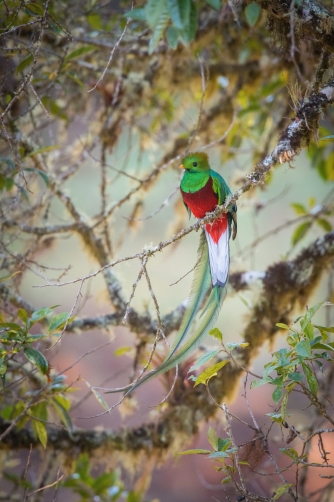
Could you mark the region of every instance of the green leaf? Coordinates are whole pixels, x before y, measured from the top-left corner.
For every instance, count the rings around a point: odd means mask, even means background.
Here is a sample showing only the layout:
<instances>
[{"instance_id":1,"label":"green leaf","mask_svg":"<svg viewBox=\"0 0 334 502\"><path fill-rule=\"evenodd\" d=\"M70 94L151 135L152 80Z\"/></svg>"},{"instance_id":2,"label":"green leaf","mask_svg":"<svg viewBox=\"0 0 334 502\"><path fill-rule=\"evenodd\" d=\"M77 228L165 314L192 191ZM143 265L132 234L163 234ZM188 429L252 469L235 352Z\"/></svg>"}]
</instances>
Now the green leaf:
<instances>
[{"instance_id":1,"label":"green leaf","mask_svg":"<svg viewBox=\"0 0 334 502\"><path fill-rule=\"evenodd\" d=\"M33 13L38 15L39 16L43 16L44 14L44 10L42 6L36 3L26 3L25 6L25 8L27 8Z\"/></svg>"},{"instance_id":2,"label":"green leaf","mask_svg":"<svg viewBox=\"0 0 334 502\"><path fill-rule=\"evenodd\" d=\"M214 329L210 330L208 334L221 341L222 341L223 337L223 335L219 329L217 328L212 328Z\"/></svg>"},{"instance_id":3,"label":"green leaf","mask_svg":"<svg viewBox=\"0 0 334 502\"><path fill-rule=\"evenodd\" d=\"M290 329L289 326L285 325L287 324L281 323L276 323L276 326L282 329L286 329L288 330Z\"/></svg>"},{"instance_id":4,"label":"green leaf","mask_svg":"<svg viewBox=\"0 0 334 502\"><path fill-rule=\"evenodd\" d=\"M45 424L36 420L32 420L33 428L39 440L44 448L45 449L46 449L47 441L47 432Z\"/></svg>"},{"instance_id":5,"label":"green leaf","mask_svg":"<svg viewBox=\"0 0 334 502\"><path fill-rule=\"evenodd\" d=\"M61 394L57 394L53 399L55 401L67 411L69 411L71 405L71 401L68 398Z\"/></svg>"},{"instance_id":6,"label":"green leaf","mask_svg":"<svg viewBox=\"0 0 334 502\"><path fill-rule=\"evenodd\" d=\"M47 307L39 309L32 314L30 320L30 325L31 325L44 318L49 315L52 311L54 309L50 308L45 308Z\"/></svg>"},{"instance_id":7,"label":"green leaf","mask_svg":"<svg viewBox=\"0 0 334 502\"><path fill-rule=\"evenodd\" d=\"M312 222L304 222L296 228L293 234L292 239L292 244L295 245L304 237L310 228L312 224Z\"/></svg>"},{"instance_id":8,"label":"green leaf","mask_svg":"<svg viewBox=\"0 0 334 502\"><path fill-rule=\"evenodd\" d=\"M64 327L67 321L71 321L73 318L69 319L70 313L66 312L64 312L56 315L52 318L48 329L49 334L53 334L56 331L61 331Z\"/></svg>"},{"instance_id":9,"label":"green leaf","mask_svg":"<svg viewBox=\"0 0 334 502\"><path fill-rule=\"evenodd\" d=\"M312 349L317 350L328 350L333 351L334 349L334 343L328 343L330 344L319 342L321 343L314 343L316 344L312 345Z\"/></svg>"},{"instance_id":10,"label":"green leaf","mask_svg":"<svg viewBox=\"0 0 334 502\"><path fill-rule=\"evenodd\" d=\"M222 368L229 362L228 360L224 360L224 361L215 364L211 366L202 372L197 378L196 382L194 386L195 387L200 384L206 384L213 376L217 375L217 372Z\"/></svg>"},{"instance_id":11,"label":"green leaf","mask_svg":"<svg viewBox=\"0 0 334 502\"><path fill-rule=\"evenodd\" d=\"M258 380L253 380L251 384L250 388L253 389L257 388L265 384L270 383L271 380L265 379L262 379Z\"/></svg>"},{"instance_id":12,"label":"green leaf","mask_svg":"<svg viewBox=\"0 0 334 502\"><path fill-rule=\"evenodd\" d=\"M197 28L197 11L196 7L195 2L191 1L190 4L190 10L188 20L188 22L184 29L182 33L182 38L186 44L190 43L195 37L196 32Z\"/></svg>"},{"instance_id":13,"label":"green leaf","mask_svg":"<svg viewBox=\"0 0 334 502\"><path fill-rule=\"evenodd\" d=\"M236 348L244 348L248 346L250 344L247 342L244 342L240 343L227 343L227 348L230 350L232 350Z\"/></svg>"},{"instance_id":14,"label":"green leaf","mask_svg":"<svg viewBox=\"0 0 334 502\"><path fill-rule=\"evenodd\" d=\"M37 168L25 168L24 171L32 172L36 172L43 180L48 187L49 185L49 179L46 173L43 171ZM42 148L41 150L43 150Z\"/></svg>"},{"instance_id":15,"label":"green leaf","mask_svg":"<svg viewBox=\"0 0 334 502\"><path fill-rule=\"evenodd\" d=\"M95 13L91 13L86 16L87 21L94 30L101 30L102 28L101 16L99 14Z\"/></svg>"},{"instance_id":16,"label":"green leaf","mask_svg":"<svg viewBox=\"0 0 334 502\"><path fill-rule=\"evenodd\" d=\"M231 441L229 438L224 439L220 438L218 438L218 451L225 451L229 448Z\"/></svg>"},{"instance_id":17,"label":"green leaf","mask_svg":"<svg viewBox=\"0 0 334 502\"><path fill-rule=\"evenodd\" d=\"M90 387L94 395L98 401L102 406L105 410L109 410L109 408L110 408L105 400L94 388Z\"/></svg>"},{"instance_id":18,"label":"green leaf","mask_svg":"<svg viewBox=\"0 0 334 502\"><path fill-rule=\"evenodd\" d=\"M330 135L320 138L320 140L325 140L334 139L334 135Z\"/></svg>"},{"instance_id":19,"label":"green leaf","mask_svg":"<svg viewBox=\"0 0 334 502\"><path fill-rule=\"evenodd\" d=\"M294 210L296 214L303 215L309 214L304 206L304 205L297 203L292 203L291 206Z\"/></svg>"},{"instance_id":20,"label":"green leaf","mask_svg":"<svg viewBox=\"0 0 334 502\"><path fill-rule=\"evenodd\" d=\"M323 219L318 219L316 220L318 225L326 231L324 232L330 232L332 229L332 227L328 220L321 218Z\"/></svg>"},{"instance_id":21,"label":"green leaf","mask_svg":"<svg viewBox=\"0 0 334 502\"><path fill-rule=\"evenodd\" d=\"M184 27L184 21L182 18L182 3L186 3L189 1L187 0L167 0L167 6L169 15L174 26L178 29L182 30Z\"/></svg>"},{"instance_id":22,"label":"green leaf","mask_svg":"<svg viewBox=\"0 0 334 502\"><path fill-rule=\"evenodd\" d=\"M32 427L34 432L40 441L44 448L46 448L47 442L47 432L46 427L44 423L38 420L34 420L33 417L35 417L45 421L47 420L47 411L46 402L44 402L37 405L32 406L31 410L32 418Z\"/></svg>"},{"instance_id":23,"label":"green leaf","mask_svg":"<svg viewBox=\"0 0 334 502\"><path fill-rule=\"evenodd\" d=\"M279 450L290 458L295 461L298 460L299 456L299 455L296 450L295 450L291 448L280 448Z\"/></svg>"},{"instance_id":24,"label":"green leaf","mask_svg":"<svg viewBox=\"0 0 334 502\"><path fill-rule=\"evenodd\" d=\"M64 120L68 119L67 115L63 109L50 97L48 96L44 96L41 100L44 106L51 114L60 118Z\"/></svg>"},{"instance_id":25,"label":"green leaf","mask_svg":"<svg viewBox=\"0 0 334 502\"><path fill-rule=\"evenodd\" d=\"M292 484L284 484L275 490L275 494L272 499L274 501L278 500L284 493L288 492Z\"/></svg>"},{"instance_id":26,"label":"green leaf","mask_svg":"<svg viewBox=\"0 0 334 502\"><path fill-rule=\"evenodd\" d=\"M288 373L288 377L292 380L296 382L299 382L303 380L303 375L298 372L290 372L292 373Z\"/></svg>"},{"instance_id":27,"label":"green leaf","mask_svg":"<svg viewBox=\"0 0 334 502\"><path fill-rule=\"evenodd\" d=\"M194 370L200 366L204 364L210 360L218 354L221 350L214 350L206 353L198 359L194 365L188 370L188 373Z\"/></svg>"},{"instance_id":28,"label":"green leaf","mask_svg":"<svg viewBox=\"0 0 334 502\"><path fill-rule=\"evenodd\" d=\"M283 395L283 388L279 387L276 387L276 388L272 394L272 398L275 403L278 403L282 397Z\"/></svg>"},{"instance_id":29,"label":"green leaf","mask_svg":"<svg viewBox=\"0 0 334 502\"><path fill-rule=\"evenodd\" d=\"M259 18L261 12L261 8L257 3L253 2L249 4L248 4L245 9L245 13L246 19L248 23L251 27L255 26L255 25Z\"/></svg>"},{"instance_id":30,"label":"green leaf","mask_svg":"<svg viewBox=\"0 0 334 502\"><path fill-rule=\"evenodd\" d=\"M303 361L302 365L309 389L314 395L317 395L318 389L318 383L316 378L313 372L309 366L305 363Z\"/></svg>"},{"instance_id":31,"label":"green leaf","mask_svg":"<svg viewBox=\"0 0 334 502\"><path fill-rule=\"evenodd\" d=\"M311 358L311 348L309 340L303 340L299 342L298 342L296 346L295 347L296 352L300 357L305 358Z\"/></svg>"},{"instance_id":32,"label":"green leaf","mask_svg":"<svg viewBox=\"0 0 334 502\"><path fill-rule=\"evenodd\" d=\"M7 370L7 362L6 362L2 359L0 359L0 374L1 376L5 375L5 374Z\"/></svg>"},{"instance_id":33,"label":"green leaf","mask_svg":"<svg viewBox=\"0 0 334 502\"><path fill-rule=\"evenodd\" d=\"M307 323L303 329L304 333L305 333L309 340L313 340L314 336L314 329L311 323L309 322L307 322Z\"/></svg>"},{"instance_id":34,"label":"green leaf","mask_svg":"<svg viewBox=\"0 0 334 502\"><path fill-rule=\"evenodd\" d=\"M174 27L175 26L170 26L167 31L167 41L169 45L172 49L176 49L176 48L178 44L179 34L179 30Z\"/></svg>"},{"instance_id":35,"label":"green leaf","mask_svg":"<svg viewBox=\"0 0 334 502\"><path fill-rule=\"evenodd\" d=\"M52 399L51 403L52 401L53 406L62 422L67 428L70 434L72 430L72 422L70 416L68 412L68 405L69 404L65 403L65 407L62 400L57 398L60 396L56 396Z\"/></svg>"},{"instance_id":36,"label":"green leaf","mask_svg":"<svg viewBox=\"0 0 334 502\"><path fill-rule=\"evenodd\" d=\"M271 420L278 423L282 423L282 417L281 413L267 413L266 416L269 416Z\"/></svg>"},{"instance_id":37,"label":"green leaf","mask_svg":"<svg viewBox=\"0 0 334 502\"><path fill-rule=\"evenodd\" d=\"M138 8L130 11L127 11L124 15L124 17L133 19L138 20L146 20L146 12L145 8Z\"/></svg>"},{"instance_id":38,"label":"green leaf","mask_svg":"<svg viewBox=\"0 0 334 502\"><path fill-rule=\"evenodd\" d=\"M230 458L230 455L227 453L223 451L220 451L216 452L210 453L210 455L208 455L208 458Z\"/></svg>"},{"instance_id":39,"label":"green leaf","mask_svg":"<svg viewBox=\"0 0 334 502\"><path fill-rule=\"evenodd\" d=\"M131 351L132 349L132 347L128 346L122 346L124 347L119 347L119 348L115 350L114 354L118 357L123 355Z\"/></svg>"},{"instance_id":40,"label":"green leaf","mask_svg":"<svg viewBox=\"0 0 334 502\"><path fill-rule=\"evenodd\" d=\"M28 315L26 311L27 310L25 310L21 308L19 309L17 314L20 319L25 323L27 323L28 319Z\"/></svg>"},{"instance_id":41,"label":"green leaf","mask_svg":"<svg viewBox=\"0 0 334 502\"><path fill-rule=\"evenodd\" d=\"M116 475L114 471L110 471L112 472L105 472L103 473L95 479L91 485L91 487L93 491L97 495L107 495L106 491L111 487L115 485L116 479ZM141 502L142 498L138 501ZM109 497L108 500L112 500L111 498L109 499ZM107 500L107 499L103 499L103 500Z\"/></svg>"},{"instance_id":42,"label":"green leaf","mask_svg":"<svg viewBox=\"0 0 334 502\"><path fill-rule=\"evenodd\" d=\"M209 442L214 450L217 450L218 448L218 438L217 438L215 430L211 427L210 427L207 433L207 437Z\"/></svg>"},{"instance_id":43,"label":"green leaf","mask_svg":"<svg viewBox=\"0 0 334 502\"><path fill-rule=\"evenodd\" d=\"M169 17L167 11L168 10L163 10L153 30L152 38L151 39L149 45L149 54L152 54L154 50L157 46L169 21Z\"/></svg>"},{"instance_id":44,"label":"green leaf","mask_svg":"<svg viewBox=\"0 0 334 502\"><path fill-rule=\"evenodd\" d=\"M96 49L96 47L92 46L84 46L82 47L77 49L72 52L65 58L65 62L67 62L85 54L92 51Z\"/></svg>"},{"instance_id":45,"label":"green leaf","mask_svg":"<svg viewBox=\"0 0 334 502\"><path fill-rule=\"evenodd\" d=\"M42 353L35 349L31 348L27 348L23 351L27 359L40 370L42 374L46 375L48 368L48 362Z\"/></svg>"},{"instance_id":46,"label":"green leaf","mask_svg":"<svg viewBox=\"0 0 334 502\"><path fill-rule=\"evenodd\" d=\"M31 157L41 153L43 153L55 150L60 148L60 145L52 145L44 147L34 150L25 156L26 157ZM41 170L35 168L34 170L39 171ZM46 174L43 172L42 170L43 174ZM30 169L25 169L28 170Z\"/></svg>"},{"instance_id":47,"label":"green leaf","mask_svg":"<svg viewBox=\"0 0 334 502\"><path fill-rule=\"evenodd\" d=\"M27 67L33 63L34 58L32 54L29 54L28 56L21 61L18 65L16 69L16 73L20 73Z\"/></svg>"},{"instance_id":48,"label":"green leaf","mask_svg":"<svg viewBox=\"0 0 334 502\"><path fill-rule=\"evenodd\" d=\"M207 0L207 3L217 10L219 10L221 6L221 0Z\"/></svg>"},{"instance_id":49,"label":"green leaf","mask_svg":"<svg viewBox=\"0 0 334 502\"><path fill-rule=\"evenodd\" d=\"M182 452L181 452L176 455L182 455L199 454L207 454L212 452L210 450L200 449L192 449Z\"/></svg>"},{"instance_id":50,"label":"green leaf","mask_svg":"<svg viewBox=\"0 0 334 502\"><path fill-rule=\"evenodd\" d=\"M230 482L231 482L232 478L229 476L227 477L225 477L221 482L221 484L226 484Z\"/></svg>"},{"instance_id":51,"label":"green leaf","mask_svg":"<svg viewBox=\"0 0 334 502\"><path fill-rule=\"evenodd\" d=\"M168 15L166 7L166 0L148 0L146 6L146 18L148 23L152 28L156 27L160 20L163 13L167 14L168 17Z\"/></svg>"}]
</instances>

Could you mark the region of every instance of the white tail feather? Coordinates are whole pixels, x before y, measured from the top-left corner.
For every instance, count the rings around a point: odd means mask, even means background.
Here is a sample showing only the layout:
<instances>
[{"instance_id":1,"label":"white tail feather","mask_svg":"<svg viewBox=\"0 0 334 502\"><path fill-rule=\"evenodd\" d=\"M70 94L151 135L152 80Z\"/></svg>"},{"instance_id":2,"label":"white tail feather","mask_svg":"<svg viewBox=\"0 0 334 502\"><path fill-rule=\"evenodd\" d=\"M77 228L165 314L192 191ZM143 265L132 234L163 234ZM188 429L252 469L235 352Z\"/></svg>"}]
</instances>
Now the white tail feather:
<instances>
[{"instance_id":1,"label":"white tail feather","mask_svg":"<svg viewBox=\"0 0 334 502\"><path fill-rule=\"evenodd\" d=\"M205 228L206 237L208 245L209 253L210 268L211 272L212 280L212 285L215 286L218 284L219 286L224 287L228 279L229 263L229 228L227 227L226 231L222 235L216 244Z\"/></svg>"}]
</instances>

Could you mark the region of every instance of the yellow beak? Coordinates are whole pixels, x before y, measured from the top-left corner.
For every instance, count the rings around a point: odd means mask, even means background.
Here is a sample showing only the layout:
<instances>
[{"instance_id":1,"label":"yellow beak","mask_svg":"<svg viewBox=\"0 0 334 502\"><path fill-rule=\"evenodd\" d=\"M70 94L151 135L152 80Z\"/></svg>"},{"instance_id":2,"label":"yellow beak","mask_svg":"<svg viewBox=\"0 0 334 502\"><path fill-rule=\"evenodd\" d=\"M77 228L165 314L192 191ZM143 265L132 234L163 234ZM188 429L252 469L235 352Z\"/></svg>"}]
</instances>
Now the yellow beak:
<instances>
[{"instance_id":1,"label":"yellow beak","mask_svg":"<svg viewBox=\"0 0 334 502\"><path fill-rule=\"evenodd\" d=\"M183 164L182 163L179 167L179 169L185 169Z\"/></svg>"}]
</instances>

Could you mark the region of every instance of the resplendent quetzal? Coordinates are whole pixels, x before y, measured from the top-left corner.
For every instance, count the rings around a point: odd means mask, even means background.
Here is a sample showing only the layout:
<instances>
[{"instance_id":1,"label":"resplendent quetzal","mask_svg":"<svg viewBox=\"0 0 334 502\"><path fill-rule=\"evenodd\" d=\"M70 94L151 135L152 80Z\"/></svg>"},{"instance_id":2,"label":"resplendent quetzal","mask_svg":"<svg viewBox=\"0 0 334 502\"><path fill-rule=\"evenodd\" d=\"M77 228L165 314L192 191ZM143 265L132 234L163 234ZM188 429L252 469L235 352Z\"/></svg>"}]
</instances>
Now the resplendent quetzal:
<instances>
[{"instance_id":1,"label":"resplendent quetzal","mask_svg":"<svg viewBox=\"0 0 334 502\"><path fill-rule=\"evenodd\" d=\"M232 239L236 238L237 228L236 208L235 204L230 208L228 213L224 213L214 221L206 224L200 239L198 254L198 260L195 270L190 297L179 331L175 339L170 353L162 364L157 368L149 372L134 384L112 390L106 393L126 391L126 396L143 383L173 368L194 351L217 318L226 294L229 269L229 240L232 232ZM217 205L223 204L231 192L224 179L216 172L210 168L207 154L203 152L192 152L183 158L180 168L185 170L180 187L184 203L189 214L193 214L197 218L203 218L207 212L213 211ZM200 324L188 341L182 344L200 307L204 307L200 317Z\"/></svg>"}]
</instances>

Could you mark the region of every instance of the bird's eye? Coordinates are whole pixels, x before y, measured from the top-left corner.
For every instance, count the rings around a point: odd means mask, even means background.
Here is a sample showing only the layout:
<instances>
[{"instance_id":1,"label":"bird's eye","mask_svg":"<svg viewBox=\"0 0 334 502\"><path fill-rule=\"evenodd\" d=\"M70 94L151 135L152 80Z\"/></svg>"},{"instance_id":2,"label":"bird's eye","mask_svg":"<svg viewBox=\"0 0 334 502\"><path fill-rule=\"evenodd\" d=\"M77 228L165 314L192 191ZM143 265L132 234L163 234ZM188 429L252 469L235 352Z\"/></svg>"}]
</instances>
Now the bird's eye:
<instances>
[{"instance_id":1,"label":"bird's eye","mask_svg":"<svg viewBox=\"0 0 334 502\"><path fill-rule=\"evenodd\" d=\"M196 167L197 166L197 162L193 162L193 166Z\"/></svg>"}]
</instances>

